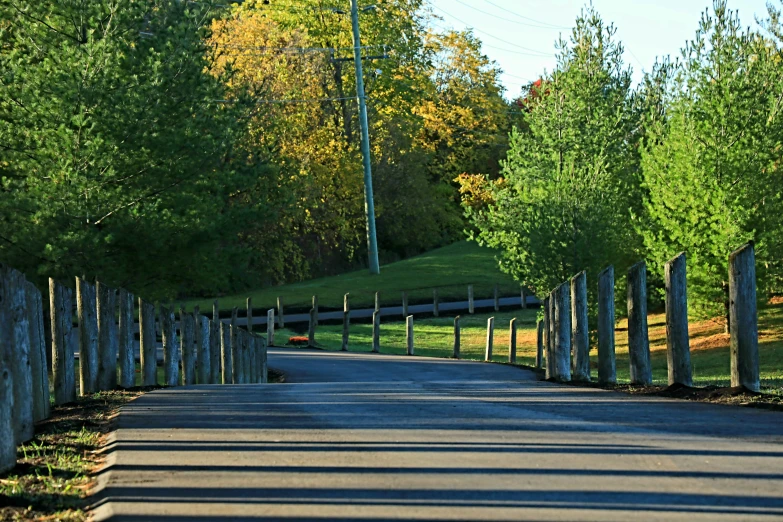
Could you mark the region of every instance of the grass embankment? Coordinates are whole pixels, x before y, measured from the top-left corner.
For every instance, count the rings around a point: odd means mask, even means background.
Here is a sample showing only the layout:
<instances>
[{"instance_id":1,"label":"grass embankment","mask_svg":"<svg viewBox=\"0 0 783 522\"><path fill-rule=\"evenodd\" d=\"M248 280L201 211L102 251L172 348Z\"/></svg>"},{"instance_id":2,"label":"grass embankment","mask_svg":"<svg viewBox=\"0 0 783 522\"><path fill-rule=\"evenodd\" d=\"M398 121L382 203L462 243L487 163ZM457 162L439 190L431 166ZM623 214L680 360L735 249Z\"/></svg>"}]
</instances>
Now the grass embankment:
<instances>
[{"instance_id":1,"label":"grass embankment","mask_svg":"<svg viewBox=\"0 0 783 522\"><path fill-rule=\"evenodd\" d=\"M495 316L493 361L499 362L508 361L509 320L516 317L518 326L517 355L518 364L533 366L535 359L536 335L535 325L538 310L520 310L490 314L462 315L461 355L465 359L484 360L487 317ZM715 321L693 321L690 326L691 340L691 354L695 386L730 386L729 336L723 333L723 325ZM762 386L765 392L783 394L783 304L772 304L759 309L760 366ZM415 320L415 349L417 355L437 357L451 357L453 347L453 317L419 318ZM650 314L648 321L654 383L660 385L667 384L665 319L663 314ZM380 340L382 353L402 354L406 353L405 325L400 318L384 318ZM618 382L629 383L629 363L626 320L620 320L616 328L616 349ZM340 350L342 334L342 325L322 325L317 328L316 340L319 347L331 350ZM350 351L371 351L372 324L351 324ZM303 330L282 330L275 333L281 345L289 336L301 334ZM594 349L591 354L594 378L597 366L597 355Z\"/></svg>"},{"instance_id":2,"label":"grass embankment","mask_svg":"<svg viewBox=\"0 0 783 522\"><path fill-rule=\"evenodd\" d=\"M0 520L85 520L87 516L84 509L88 504L87 492L92 486L93 479L90 475L100 466L103 457L98 451L103 445L106 434L112 430L113 420L120 407L141 394L142 390L97 393L88 397L80 398L74 403L53 409L51 418L38 424L34 439L18 448L18 465L0 479Z\"/></svg>"},{"instance_id":3,"label":"grass embankment","mask_svg":"<svg viewBox=\"0 0 783 522\"><path fill-rule=\"evenodd\" d=\"M501 295L516 295L520 286L509 276L500 272L492 250L481 247L472 242L459 242L416 257L382 266L380 275L372 276L366 269L337 276L316 279L298 283L260 289L241 294L220 297L219 302L221 310L226 311L234 307L245 308L246 297L251 297L255 309L266 309L275 307L277 297L282 295L286 308L310 308L313 294L318 296L319 306L325 308L342 309L344 293L351 293L351 306L355 308L371 306L374 302L374 293L379 290L383 305L399 305L402 291L408 292L409 302L432 301L432 288L438 288L440 299L445 300L467 300L467 285L474 284L475 299L492 297L494 285L498 283ZM198 304L202 310L212 310L212 299L187 301L188 308Z\"/></svg>"}]
</instances>

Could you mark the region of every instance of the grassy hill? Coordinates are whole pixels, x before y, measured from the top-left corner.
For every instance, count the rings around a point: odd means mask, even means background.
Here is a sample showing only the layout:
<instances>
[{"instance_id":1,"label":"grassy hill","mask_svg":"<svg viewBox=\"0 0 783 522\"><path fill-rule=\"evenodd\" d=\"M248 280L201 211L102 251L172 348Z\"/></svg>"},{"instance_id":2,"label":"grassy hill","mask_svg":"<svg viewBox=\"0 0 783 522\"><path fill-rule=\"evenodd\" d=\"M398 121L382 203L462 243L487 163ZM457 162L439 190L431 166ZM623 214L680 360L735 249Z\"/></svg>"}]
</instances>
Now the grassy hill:
<instances>
[{"instance_id":1,"label":"grassy hill","mask_svg":"<svg viewBox=\"0 0 783 522\"><path fill-rule=\"evenodd\" d=\"M467 299L467 284L473 284L476 298L492 296L494 284L498 284L502 295L517 295L520 287L512 278L499 270L493 250L481 247L474 243L465 241L434 250L416 257L382 266L380 275L373 276L366 270L279 286L263 288L245 293L221 297L219 303L221 310L229 310L234 307L244 308L247 296L252 298L254 309L266 309L274 307L278 296L282 296L286 308L309 308L313 294L319 298L319 307L342 309L344 293L351 293L351 307L364 307L373 305L375 292L380 291L383 305L399 305L401 298L401 291L407 291L410 302L432 300L432 289L437 287L441 300ZM197 303L204 311L212 308L212 300L196 300L188 302L189 307Z\"/></svg>"}]
</instances>

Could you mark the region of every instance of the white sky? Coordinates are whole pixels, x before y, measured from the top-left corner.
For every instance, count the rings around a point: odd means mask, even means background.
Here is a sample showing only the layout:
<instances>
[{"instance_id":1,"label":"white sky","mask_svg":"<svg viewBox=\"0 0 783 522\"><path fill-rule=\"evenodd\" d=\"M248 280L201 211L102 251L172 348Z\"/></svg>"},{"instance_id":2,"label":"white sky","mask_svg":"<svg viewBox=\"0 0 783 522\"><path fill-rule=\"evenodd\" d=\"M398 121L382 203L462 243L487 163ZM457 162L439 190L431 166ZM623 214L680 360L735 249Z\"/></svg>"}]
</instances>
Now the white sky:
<instances>
[{"instance_id":1,"label":"white sky","mask_svg":"<svg viewBox=\"0 0 783 522\"><path fill-rule=\"evenodd\" d=\"M570 34L569 28L586 2L578 0L427 0L433 8L434 13L442 18L438 26L459 29L471 27L484 44L484 53L499 64L504 73L501 79L507 90L507 97L513 97L525 82L537 79L544 70L552 70L555 64L554 43L561 32L565 38ZM625 45L625 62L632 66L636 83L642 78L642 71L649 71L658 56L678 56L685 42L693 38L703 9L713 6L711 0L593 0L593 4L606 22L613 22L617 29L617 38ZM767 0L729 0L729 9L738 10L743 26L755 25L755 15L765 16ZM771 0L775 7L783 7L781 0Z\"/></svg>"}]
</instances>

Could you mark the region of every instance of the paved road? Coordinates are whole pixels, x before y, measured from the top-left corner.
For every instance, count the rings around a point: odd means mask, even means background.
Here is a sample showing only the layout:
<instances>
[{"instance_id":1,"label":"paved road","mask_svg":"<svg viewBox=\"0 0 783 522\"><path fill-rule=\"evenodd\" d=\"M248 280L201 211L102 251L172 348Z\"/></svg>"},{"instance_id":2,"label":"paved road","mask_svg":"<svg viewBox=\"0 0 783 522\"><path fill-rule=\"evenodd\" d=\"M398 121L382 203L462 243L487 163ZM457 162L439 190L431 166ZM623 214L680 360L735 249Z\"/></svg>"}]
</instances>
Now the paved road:
<instances>
[{"instance_id":1,"label":"paved road","mask_svg":"<svg viewBox=\"0 0 783 522\"><path fill-rule=\"evenodd\" d=\"M157 391L132 402L121 414L95 514L98 519L151 521L204 520L390 521L395 520L682 520L693 521L783 519L783 415L773 412L624 395L539 382L528 372L510 366L400 356L273 350L269 364L288 373L287 384L192 387Z\"/></svg>"}]
</instances>

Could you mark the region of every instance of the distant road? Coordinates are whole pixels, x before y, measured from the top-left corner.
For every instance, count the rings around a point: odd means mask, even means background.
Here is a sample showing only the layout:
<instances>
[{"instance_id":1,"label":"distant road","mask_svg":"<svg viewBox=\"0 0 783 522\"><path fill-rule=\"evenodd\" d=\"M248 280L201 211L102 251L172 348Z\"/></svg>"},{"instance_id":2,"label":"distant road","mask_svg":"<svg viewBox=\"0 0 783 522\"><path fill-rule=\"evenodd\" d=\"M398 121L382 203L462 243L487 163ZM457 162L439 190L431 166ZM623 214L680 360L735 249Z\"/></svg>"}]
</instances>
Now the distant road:
<instances>
[{"instance_id":1,"label":"distant road","mask_svg":"<svg viewBox=\"0 0 783 522\"><path fill-rule=\"evenodd\" d=\"M783 519L783 415L774 412L621 394L536 381L532 373L506 365L414 357L282 349L270 350L270 366L287 372L286 384L188 387L154 391L127 405L120 415L96 514L98 520L137 521L276 520L316 521L469 520L671 520L694 521Z\"/></svg>"}]
</instances>

